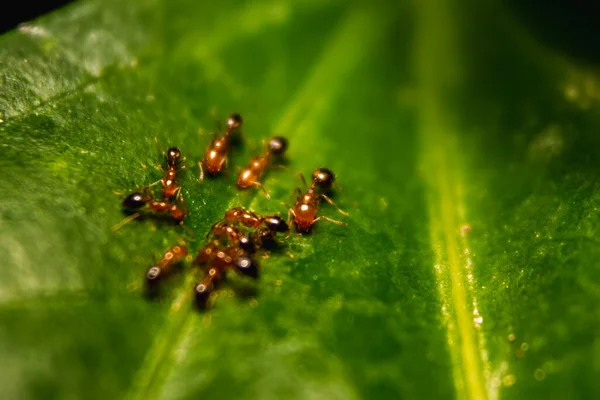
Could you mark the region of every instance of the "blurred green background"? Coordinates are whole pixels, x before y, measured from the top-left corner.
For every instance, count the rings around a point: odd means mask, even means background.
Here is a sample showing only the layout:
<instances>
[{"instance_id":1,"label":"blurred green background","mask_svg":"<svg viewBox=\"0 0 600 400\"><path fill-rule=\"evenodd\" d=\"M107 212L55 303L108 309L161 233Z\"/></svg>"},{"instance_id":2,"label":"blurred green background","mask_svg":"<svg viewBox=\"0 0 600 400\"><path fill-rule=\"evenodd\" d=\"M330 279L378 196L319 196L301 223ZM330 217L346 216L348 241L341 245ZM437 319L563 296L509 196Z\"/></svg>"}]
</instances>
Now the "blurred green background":
<instances>
[{"instance_id":1,"label":"blurred green background","mask_svg":"<svg viewBox=\"0 0 600 400\"><path fill-rule=\"evenodd\" d=\"M75 3L0 37L0 261L0 386L7 399L125 399L260 398L268 399L441 398L594 398L599 396L600 344L600 274L598 237L600 90L596 51L598 32L587 22L585 8L572 18L566 8L453 0L408 2L285 1L219 2L136 0L130 2L90 0ZM202 156L217 118L223 119L234 110L244 115L244 145L230 156L230 175L197 183L197 167L184 171L183 192L192 212L185 224L200 238L228 207L240 206L286 214L292 190L301 184L296 175L324 165L334 170L343 189L334 199L351 217L345 218L325 204L320 213L349 223L348 228L320 222L309 237L289 236L286 251L261 260L262 276L250 298L228 287L219 294L214 311L199 313L190 305L194 277L184 273L172 279L159 301L147 301L141 288L144 271L185 231L151 219L136 221L113 234L109 229L123 217L119 206L124 193L159 179L160 171L140 167L161 162L161 149L177 144L193 166ZM289 169L268 171L264 181L272 200L257 191L239 192L234 188L235 171L260 149L261 140L275 134L289 138ZM189 244L196 252L203 242Z\"/></svg>"}]
</instances>

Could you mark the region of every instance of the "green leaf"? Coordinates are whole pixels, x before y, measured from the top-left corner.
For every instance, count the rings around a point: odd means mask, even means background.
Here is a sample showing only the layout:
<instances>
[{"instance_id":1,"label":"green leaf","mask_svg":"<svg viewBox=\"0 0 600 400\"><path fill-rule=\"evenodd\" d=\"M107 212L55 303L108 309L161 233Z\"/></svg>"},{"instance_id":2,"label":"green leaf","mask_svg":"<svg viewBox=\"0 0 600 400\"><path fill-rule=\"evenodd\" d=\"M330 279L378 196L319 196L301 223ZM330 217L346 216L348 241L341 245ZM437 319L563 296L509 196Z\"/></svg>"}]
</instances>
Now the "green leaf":
<instances>
[{"instance_id":1,"label":"green leaf","mask_svg":"<svg viewBox=\"0 0 600 400\"><path fill-rule=\"evenodd\" d=\"M598 138L600 94L599 71L544 45L503 6L425 1L409 3L265 0L251 3L136 0L127 2L90 0L74 4L0 38L0 164L5 179L0 180L0 385L6 398L108 399L279 398L598 398L600 271L598 267ZM296 175L324 165L334 170L343 189L334 199L351 217L345 218L325 203L319 213L348 222L347 228L320 221L310 236L289 236L286 251L261 260L262 276L251 299L229 288L222 291L212 312L200 313L191 304L194 279L189 273L173 278L159 302L143 297L142 276L167 247L186 235L183 229L150 219L135 221L112 233L111 227L123 218L120 207L123 194L160 178L161 151L171 144L181 147L190 167L183 172L183 194L192 212L185 223L198 237L190 246L197 251L209 226L234 205L286 215L292 190L301 184ZM230 175L198 183L196 163L202 156L216 121L234 110L244 114L244 146L230 155ZM234 184L235 174L273 133L289 138L289 168L270 170L263 181L271 200L258 191L238 192Z\"/></svg>"}]
</instances>

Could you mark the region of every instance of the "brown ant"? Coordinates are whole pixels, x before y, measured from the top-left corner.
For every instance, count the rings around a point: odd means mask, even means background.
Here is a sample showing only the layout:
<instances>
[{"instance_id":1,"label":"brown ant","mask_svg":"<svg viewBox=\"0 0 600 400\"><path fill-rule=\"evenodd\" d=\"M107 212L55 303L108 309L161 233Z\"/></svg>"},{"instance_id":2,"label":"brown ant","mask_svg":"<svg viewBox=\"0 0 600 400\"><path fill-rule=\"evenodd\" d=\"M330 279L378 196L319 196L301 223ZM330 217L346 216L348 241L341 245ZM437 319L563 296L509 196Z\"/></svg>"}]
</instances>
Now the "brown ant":
<instances>
[{"instance_id":1,"label":"brown ant","mask_svg":"<svg viewBox=\"0 0 600 400\"><path fill-rule=\"evenodd\" d=\"M236 244L222 249L218 248L216 243L204 247L194 262L196 265L210 265L203 279L197 283L194 289L196 303L198 307L203 309L207 307L207 303L210 295L221 282L225 278L225 274L228 269L235 268L236 273L256 279L258 278L258 266L256 262L241 249Z\"/></svg>"},{"instance_id":2,"label":"brown ant","mask_svg":"<svg viewBox=\"0 0 600 400\"><path fill-rule=\"evenodd\" d=\"M149 185L148 188L158 183L162 183L162 191L163 199L170 199L176 196L183 201L181 194L181 185L178 184L176 180L178 171L186 168L186 166L181 166L181 162L185 161L185 157L181 160L181 151L176 147L170 147L164 155L166 166L164 169L164 174L163 178Z\"/></svg>"},{"instance_id":3,"label":"brown ant","mask_svg":"<svg viewBox=\"0 0 600 400\"><path fill-rule=\"evenodd\" d=\"M215 175L223 169L223 165L227 170L228 164L228 158L227 154L230 146L230 134L241 126L243 121L241 115L235 113L230 115L227 121L227 128L224 134L220 138L211 140L210 144L207 146L204 158L198 162L199 170L200 168L199 182L202 182L204 178L204 170L203 165L206 169L208 174Z\"/></svg>"},{"instance_id":4,"label":"brown ant","mask_svg":"<svg viewBox=\"0 0 600 400\"><path fill-rule=\"evenodd\" d=\"M170 247L164 254L157 264L154 265L149 268L146 274L146 283L147 287L151 292L156 290L161 281L171 274L174 266L182 261L187 255L187 246L178 244Z\"/></svg>"},{"instance_id":5,"label":"brown ant","mask_svg":"<svg viewBox=\"0 0 600 400\"><path fill-rule=\"evenodd\" d=\"M219 240L226 239L233 243L237 244L239 248L249 253L252 253L256 251L255 243L253 237L247 234L232 224L221 221L221 223L213 224L207 236L212 235Z\"/></svg>"},{"instance_id":6,"label":"brown ant","mask_svg":"<svg viewBox=\"0 0 600 400\"><path fill-rule=\"evenodd\" d=\"M148 211L157 214L168 215L176 221L182 224L188 212L188 211L178 204L174 202L170 202L166 200L160 201L155 201L151 195L147 193L147 187L141 192L135 192L126 197L122 204L123 208L131 211L138 210L147 205ZM124 225L139 217L143 211L138 211L123 220L112 228L113 232L119 229Z\"/></svg>"},{"instance_id":7,"label":"brown ant","mask_svg":"<svg viewBox=\"0 0 600 400\"><path fill-rule=\"evenodd\" d=\"M317 168L312 175L312 183L309 189L303 195L299 188L295 188L293 194L300 194L296 199L293 207L289 209L288 216L288 223L291 223L291 217L292 217L299 233L309 233L313 224L322 219L340 225L347 225L347 223L335 220L325 216L317 217L319 205L319 200L322 198L335 207L342 214L348 216L349 214L342 210L327 196L323 193L316 193L316 189L318 188L325 192L329 192L334 184L335 176L333 172L326 168ZM299 174L305 186L307 186L303 175Z\"/></svg>"},{"instance_id":8,"label":"brown ant","mask_svg":"<svg viewBox=\"0 0 600 400\"><path fill-rule=\"evenodd\" d=\"M257 186L261 188L268 199L270 196L259 181L270 162L271 156L282 156L285 152L288 146L288 142L285 138L276 136L271 138L268 143L267 150L263 156L258 156L251 159L249 167L243 169L238 176L237 183L237 188L241 190L246 189L252 186Z\"/></svg>"},{"instance_id":9,"label":"brown ant","mask_svg":"<svg viewBox=\"0 0 600 400\"><path fill-rule=\"evenodd\" d=\"M256 213L245 209L242 207L235 207L225 212L224 220L214 224L212 228L231 222L238 222L247 227L257 229L254 233L254 240L256 248L270 248L274 247L276 238L276 233L287 233L289 230L289 226L282 218L277 215L260 216Z\"/></svg>"},{"instance_id":10,"label":"brown ant","mask_svg":"<svg viewBox=\"0 0 600 400\"><path fill-rule=\"evenodd\" d=\"M250 228L257 228L264 224L265 227L274 232L285 233L289 231L289 226L284 220L277 215L260 216L256 213L248 210L242 207L235 207L225 212L224 219L225 221L234 222L239 222L243 225Z\"/></svg>"}]
</instances>

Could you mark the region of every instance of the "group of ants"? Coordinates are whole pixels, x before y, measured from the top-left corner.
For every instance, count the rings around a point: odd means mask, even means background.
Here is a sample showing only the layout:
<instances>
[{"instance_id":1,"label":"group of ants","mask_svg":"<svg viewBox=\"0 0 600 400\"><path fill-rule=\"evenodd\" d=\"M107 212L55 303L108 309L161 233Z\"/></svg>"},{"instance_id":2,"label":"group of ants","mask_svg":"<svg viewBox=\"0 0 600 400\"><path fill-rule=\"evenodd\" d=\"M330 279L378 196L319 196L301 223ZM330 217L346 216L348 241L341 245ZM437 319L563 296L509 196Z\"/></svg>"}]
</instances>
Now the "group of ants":
<instances>
[{"instance_id":1,"label":"group of ants","mask_svg":"<svg viewBox=\"0 0 600 400\"><path fill-rule=\"evenodd\" d=\"M212 307L215 298L213 294L225 280L227 271L232 270L243 276L257 279L259 274L258 264L254 258L259 251L267 252L278 247L277 234L288 234L293 221L298 234L307 234L318 220L324 220L340 225L348 224L323 216L317 216L321 198L331 204L341 213L347 216L327 195L336 186L334 173L329 168L318 168L313 171L311 186L307 185L303 175L298 174L307 189L304 193L297 187L292 194L297 196L293 205L289 210L287 222L278 215L262 215L239 206L226 211L223 219L213 224L206 236L208 243L200 249L192 264L200 276L194 287L195 304L202 310ZM144 214L167 218L182 225L189 211L183 198L178 178L179 172L185 168L182 164L186 159L177 147L170 147L164 155L166 165L162 166L164 174L161 179L127 196L122 203L123 211L130 215L113 227L113 231ZM236 113L229 115L225 131L220 137L211 140L202 159L198 164L200 172L198 180L202 183L205 173L211 176L217 175L228 168L228 155L234 133L238 133L242 123L242 117ZM273 158L282 158L288 146L287 140L279 135L269 139L265 153L251 159L250 165L239 172L236 185L239 190L257 187L262 189L266 197L271 198L260 182L266 169L273 166ZM188 255L188 247L184 244L176 244L167 249L160 260L149 268L144 279L148 295L155 298L162 282L175 271ZM160 200L156 200L150 188L160 183L162 187Z\"/></svg>"}]
</instances>

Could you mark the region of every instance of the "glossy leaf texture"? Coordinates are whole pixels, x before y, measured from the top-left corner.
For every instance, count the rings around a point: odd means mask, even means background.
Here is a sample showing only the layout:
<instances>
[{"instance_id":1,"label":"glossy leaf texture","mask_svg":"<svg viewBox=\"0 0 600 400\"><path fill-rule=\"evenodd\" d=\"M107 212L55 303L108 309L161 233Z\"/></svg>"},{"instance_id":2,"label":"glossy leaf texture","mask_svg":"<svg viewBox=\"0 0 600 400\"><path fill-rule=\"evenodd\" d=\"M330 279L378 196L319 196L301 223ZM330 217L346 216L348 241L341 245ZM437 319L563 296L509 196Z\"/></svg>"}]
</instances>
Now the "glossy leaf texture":
<instances>
[{"instance_id":1,"label":"glossy leaf texture","mask_svg":"<svg viewBox=\"0 0 600 400\"><path fill-rule=\"evenodd\" d=\"M0 38L0 134L2 178L0 182L0 385L6 398L190 399L195 398L415 398L598 398L600 273L598 240L600 83L597 70L543 44L502 5L459 1L379 2L298 1L213 2L137 0L127 2L90 0L73 4ZM302 185L297 175L325 165L335 171L342 189L333 198L351 216L346 218L324 203L321 214L348 222L347 228L320 221L309 236L290 235L285 250L261 260L261 277L252 291L223 289L212 312L200 313L192 307L193 276L183 273L171 280L163 298L153 302L143 297L142 280L145 270L186 231L149 218L132 222L113 234L110 228L124 217L119 207L124 194L160 179L161 150L177 144L187 158L182 191L192 212L185 224L197 234L190 247L197 251L207 230L229 207L240 206L287 215L293 189ZM217 119L234 111L244 115L243 146L232 153L228 175L197 183L198 166ZM234 186L235 174L261 147L261 141L276 133L290 139L287 168L270 170L263 181L272 199L268 201L260 191L239 192Z\"/></svg>"}]
</instances>

